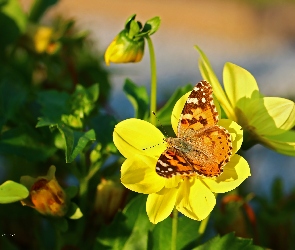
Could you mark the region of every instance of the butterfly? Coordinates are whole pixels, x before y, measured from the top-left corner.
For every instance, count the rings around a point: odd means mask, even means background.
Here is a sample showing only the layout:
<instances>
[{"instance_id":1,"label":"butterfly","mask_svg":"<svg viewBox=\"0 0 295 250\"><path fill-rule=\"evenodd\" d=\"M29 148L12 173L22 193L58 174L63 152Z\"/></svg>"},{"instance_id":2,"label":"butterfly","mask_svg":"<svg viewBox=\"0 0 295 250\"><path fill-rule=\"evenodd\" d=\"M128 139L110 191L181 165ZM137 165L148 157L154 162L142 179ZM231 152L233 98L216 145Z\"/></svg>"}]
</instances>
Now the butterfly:
<instances>
[{"instance_id":1,"label":"butterfly","mask_svg":"<svg viewBox=\"0 0 295 250\"><path fill-rule=\"evenodd\" d=\"M213 101L213 92L211 84L204 80L196 84L191 92L185 104L180 117L177 130L177 138L169 137L166 140L168 147L160 156L156 165L156 171L158 175L166 178L170 178L175 175L186 176L192 176L197 175L207 177L215 177L220 175L223 171L224 165L229 161L232 154L232 146L230 134L226 129L218 125L218 113Z\"/></svg>"}]
</instances>

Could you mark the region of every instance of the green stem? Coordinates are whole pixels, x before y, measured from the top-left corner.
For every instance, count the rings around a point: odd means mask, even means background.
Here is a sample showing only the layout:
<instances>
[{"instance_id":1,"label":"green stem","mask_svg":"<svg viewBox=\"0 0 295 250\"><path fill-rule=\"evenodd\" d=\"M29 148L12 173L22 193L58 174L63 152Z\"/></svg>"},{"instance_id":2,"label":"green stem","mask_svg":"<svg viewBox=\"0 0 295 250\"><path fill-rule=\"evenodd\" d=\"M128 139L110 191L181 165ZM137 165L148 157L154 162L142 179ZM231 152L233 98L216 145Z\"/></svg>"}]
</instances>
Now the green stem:
<instances>
[{"instance_id":1,"label":"green stem","mask_svg":"<svg viewBox=\"0 0 295 250\"><path fill-rule=\"evenodd\" d=\"M198 232L201 237L205 232L207 225L210 217L210 213L203 221L202 219Z\"/></svg>"},{"instance_id":2,"label":"green stem","mask_svg":"<svg viewBox=\"0 0 295 250\"><path fill-rule=\"evenodd\" d=\"M176 250L177 236L177 232L178 216L178 212L176 208L173 209L172 227L172 233L171 246L171 250Z\"/></svg>"},{"instance_id":3,"label":"green stem","mask_svg":"<svg viewBox=\"0 0 295 250\"><path fill-rule=\"evenodd\" d=\"M157 98L157 81L156 62L154 48L151 38L148 36L146 37L149 49L150 57L151 78L151 84L150 103L150 122L154 125L156 125L156 118L154 114L153 116L153 112L156 112Z\"/></svg>"}]
</instances>

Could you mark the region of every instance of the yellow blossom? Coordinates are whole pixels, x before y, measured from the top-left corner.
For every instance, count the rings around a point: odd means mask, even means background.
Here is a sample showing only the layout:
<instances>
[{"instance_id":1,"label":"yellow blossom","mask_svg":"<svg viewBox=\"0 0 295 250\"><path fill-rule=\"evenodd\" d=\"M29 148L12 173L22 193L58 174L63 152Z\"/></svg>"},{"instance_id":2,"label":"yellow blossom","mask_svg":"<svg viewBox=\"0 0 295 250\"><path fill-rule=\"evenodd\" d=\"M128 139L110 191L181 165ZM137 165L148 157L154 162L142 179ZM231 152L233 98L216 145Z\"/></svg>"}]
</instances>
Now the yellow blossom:
<instances>
[{"instance_id":1,"label":"yellow blossom","mask_svg":"<svg viewBox=\"0 0 295 250\"><path fill-rule=\"evenodd\" d=\"M113 135L113 139L116 146L121 153L126 159L121 168L121 181L124 186L133 191L141 193L148 194L146 209L150 221L155 224L167 218L171 213L175 206L179 212L192 219L197 220L204 220L210 213L216 204L215 193L223 193L234 189L242 183L250 174L250 170L248 164L244 158L236 154L242 143L243 134L240 126L234 122L229 120L221 119L218 124L228 130L231 135L233 150L231 160L224 167L224 171L220 176L213 178L208 178L196 175L188 177L174 176L171 178L165 178L156 174L156 164L159 157L167 148L167 144L163 141L164 137L160 130L148 122L133 118L122 121L116 125ZM176 103L171 116L172 126L176 134L177 122L189 93L187 93Z\"/></svg>"},{"instance_id":2,"label":"yellow blossom","mask_svg":"<svg viewBox=\"0 0 295 250\"><path fill-rule=\"evenodd\" d=\"M128 31L124 30L119 33L108 47L105 53L105 61L108 66L110 62L115 63L121 63L138 62L142 59L144 51L144 38L142 38L134 40L133 39L128 37Z\"/></svg>"},{"instance_id":3,"label":"yellow blossom","mask_svg":"<svg viewBox=\"0 0 295 250\"><path fill-rule=\"evenodd\" d=\"M243 68L231 63L226 63L223 72L223 77L224 91L219 82L217 77L214 72L208 59L202 50L196 46L201 56L199 62L199 66L202 76L211 83L216 97L228 118L236 122L243 127L244 133L244 139L243 148L248 148L257 143L260 143L280 153L295 156L295 131L291 130L295 125L295 105L293 101L287 99L276 97L264 97L260 92L256 81L252 74Z\"/></svg>"},{"instance_id":4,"label":"yellow blossom","mask_svg":"<svg viewBox=\"0 0 295 250\"><path fill-rule=\"evenodd\" d=\"M52 29L48 27L42 26L43 27L38 27L33 37L34 45L36 52L41 53L45 52L45 51L48 47L50 43L53 32L53 30Z\"/></svg>"}]
</instances>

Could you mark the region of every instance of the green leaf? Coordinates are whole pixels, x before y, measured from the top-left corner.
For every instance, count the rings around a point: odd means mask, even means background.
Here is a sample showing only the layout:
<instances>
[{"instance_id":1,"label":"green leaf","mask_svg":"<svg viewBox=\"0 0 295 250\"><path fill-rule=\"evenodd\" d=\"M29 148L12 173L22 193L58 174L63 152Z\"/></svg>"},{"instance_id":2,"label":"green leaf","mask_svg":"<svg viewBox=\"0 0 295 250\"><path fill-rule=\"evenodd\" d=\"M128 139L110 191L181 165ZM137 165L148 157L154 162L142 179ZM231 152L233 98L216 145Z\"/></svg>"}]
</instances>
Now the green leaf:
<instances>
[{"instance_id":1,"label":"green leaf","mask_svg":"<svg viewBox=\"0 0 295 250\"><path fill-rule=\"evenodd\" d=\"M107 114L99 114L92 118L90 122L90 127L91 127L95 130L96 138L97 141L105 145L106 145L113 142L113 133L115 125L119 122L115 119L115 118Z\"/></svg>"},{"instance_id":2,"label":"green leaf","mask_svg":"<svg viewBox=\"0 0 295 250\"><path fill-rule=\"evenodd\" d=\"M68 106L72 107L71 108L71 113L77 116L78 117L82 118L86 115L89 115L95 106L95 102L97 101L99 94L99 86L98 84L94 84L88 88L86 88L81 85L77 85L75 91L68 101Z\"/></svg>"},{"instance_id":3,"label":"green leaf","mask_svg":"<svg viewBox=\"0 0 295 250\"><path fill-rule=\"evenodd\" d=\"M118 214L113 222L110 226L104 227L98 235L96 244L94 249L107 249L120 250L139 249L143 250L147 249L148 232L151 226L152 226L148 219L145 208L146 199L146 195L139 195L131 201L125 208L122 213Z\"/></svg>"},{"instance_id":4,"label":"green leaf","mask_svg":"<svg viewBox=\"0 0 295 250\"><path fill-rule=\"evenodd\" d=\"M157 113L157 116L162 125L166 126L167 125L171 125L171 117L172 111L177 101L185 94L191 91L192 90L192 86L193 85L189 84L188 85L178 88L166 103Z\"/></svg>"},{"instance_id":5,"label":"green leaf","mask_svg":"<svg viewBox=\"0 0 295 250\"><path fill-rule=\"evenodd\" d=\"M199 237L198 229L200 224L200 222L195 221L188 218L184 216L178 218L177 241L177 245L176 249L191 249L193 243L195 247L197 238ZM151 234L151 238L149 240L149 249L158 250L165 249L171 246L172 226L172 219L168 217L167 219L162 222L158 223L154 228Z\"/></svg>"},{"instance_id":6,"label":"green leaf","mask_svg":"<svg viewBox=\"0 0 295 250\"><path fill-rule=\"evenodd\" d=\"M61 232L65 232L68 231L68 223L66 219L67 218L61 217L63 218L51 218L52 225L53 223L55 227L55 229L57 229Z\"/></svg>"},{"instance_id":7,"label":"green leaf","mask_svg":"<svg viewBox=\"0 0 295 250\"><path fill-rule=\"evenodd\" d=\"M31 8L29 16L30 21L34 22L38 22L39 20L48 8L53 5L57 3L59 1L57 0L35 0L34 3Z\"/></svg>"},{"instance_id":8,"label":"green leaf","mask_svg":"<svg viewBox=\"0 0 295 250\"><path fill-rule=\"evenodd\" d=\"M27 94L26 88L22 87L23 81L19 75L15 71L8 69L1 69L0 76L0 132L2 126L9 120L16 118L18 112L24 104Z\"/></svg>"},{"instance_id":9,"label":"green leaf","mask_svg":"<svg viewBox=\"0 0 295 250\"><path fill-rule=\"evenodd\" d=\"M221 237L217 236L205 243L195 248L192 249L195 250L225 250L223 249L232 250L240 249L247 250L261 250L265 248L263 248L252 244L252 239L248 239L237 237L232 232Z\"/></svg>"},{"instance_id":10,"label":"green leaf","mask_svg":"<svg viewBox=\"0 0 295 250\"><path fill-rule=\"evenodd\" d=\"M127 97L133 106L134 108L135 113L135 117L139 119L146 119L148 116L148 108L149 98L145 87L141 86L141 87L138 86L129 79L126 79L125 82L123 89Z\"/></svg>"},{"instance_id":11,"label":"green leaf","mask_svg":"<svg viewBox=\"0 0 295 250\"><path fill-rule=\"evenodd\" d=\"M1 245L2 249L9 250L19 250L19 245L18 247L16 243L12 243L9 239L9 237L4 237L7 235L3 235L1 241Z\"/></svg>"},{"instance_id":12,"label":"green leaf","mask_svg":"<svg viewBox=\"0 0 295 250\"><path fill-rule=\"evenodd\" d=\"M65 152L66 158L66 162L69 163L73 161L78 155L78 154L82 152L88 143L88 142L96 140L95 135L95 131L92 129L86 132L83 132L75 131L63 124L58 124L57 127L60 132L63 136L65 141L66 147Z\"/></svg>"},{"instance_id":13,"label":"green leaf","mask_svg":"<svg viewBox=\"0 0 295 250\"><path fill-rule=\"evenodd\" d=\"M284 191L283 182L278 176L273 182L271 189L271 193L273 202L275 204L279 204L279 202L283 199L284 195Z\"/></svg>"},{"instance_id":14,"label":"green leaf","mask_svg":"<svg viewBox=\"0 0 295 250\"><path fill-rule=\"evenodd\" d=\"M67 197L70 199L74 198L77 194L79 190L80 189L76 186L70 186L64 189Z\"/></svg>"},{"instance_id":15,"label":"green leaf","mask_svg":"<svg viewBox=\"0 0 295 250\"><path fill-rule=\"evenodd\" d=\"M29 192L26 187L18 183L9 180L0 185L0 203L4 204L19 201L25 199L29 194Z\"/></svg>"},{"instance_id":16,"label":"green leaf","mask_svg":"<svg viewBox=\"0 0 295 250\"><path fill-rule=\"evenodd\" d=\"M64 92L59 92L54 90L51 90L47 91L43 91L39 93L38 94L38 101L42 108L42 113L43 117L39 118L39 121L36 126L37 127L52 125L53 125L61 121L61 118L63 114L69 114L69 108L67 105L67 103L70 97L68 93Z\"/></svg>"},{"instance_id":17,"label":"green leaf","mask_svg":"<svg viewBox=\"0 0 295 250\"><path fill-rule=\"evenodd\" d=\"M27 23L27 19L25 14L22 9L18 0L9 0L6 4L1 6L0 13L0 38L1 36L0 43L0 47L3 48L8 45L15 42L19 37L19 36L25 32Z\"/></svg>"},{"instance_id":18,"label":"green leaf","mask_svg":"<svg viewBox=\"0 0 295 250\"><path fill-rule=\"evenodd\" d=\"M0 0L0 8L9 2L8 1L8 0Z\"/></svg>"},{"instance_id":19,"label":"green leaf","mask_svg":"<svg viewBox=\"0 0 295 250\"><path fill-rule=\"evenodd\" d=\"M40 140L40 135L29 126L21 126L21 127L9 130L5 132L1 135L0 142L0 151L1 155L3 154L7 154L15 156L19 156L31 161L39 161L45 160L55 152L57 148L48 146Z\"/></svg>"},{"instance_id":20,"label":"green leaf","mask_svg":"<svg viewBox=\"0 0 295 250\"><path fill-rule=\"evenodd\" d=\"M16 0L10 0L2 7L1 12L13 20L16 24L20 32L23 33L26 31L27 19L26 15L21 6L20 1Z\"/></svg>"}]
</instances>

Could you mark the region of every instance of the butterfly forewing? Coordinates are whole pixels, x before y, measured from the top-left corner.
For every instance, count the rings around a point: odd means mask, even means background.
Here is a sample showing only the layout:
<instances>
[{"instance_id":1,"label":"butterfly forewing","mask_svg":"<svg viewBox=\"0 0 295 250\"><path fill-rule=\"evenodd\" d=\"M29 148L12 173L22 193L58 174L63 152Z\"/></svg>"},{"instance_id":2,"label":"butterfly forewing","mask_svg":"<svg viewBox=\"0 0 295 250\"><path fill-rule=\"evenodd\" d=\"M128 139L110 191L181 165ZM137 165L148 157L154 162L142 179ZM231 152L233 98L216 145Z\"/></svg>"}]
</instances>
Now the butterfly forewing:
<instances>
[{"instance_id":1,"label":"butterfly forewing","mask_svg":"<svg viewBox=\"0 0 295 250\"><path fill-rule=\"evenodd\" d=\"M190 127L196 131L202 128L210 126L217 124L218 120L218 113L215 106L213 101L212 88L210 84L205 81L201 81L194 87L185 104L180 117L178 127L178 137L182 137L184 132Z\"/></svg>"}]
</instances>

